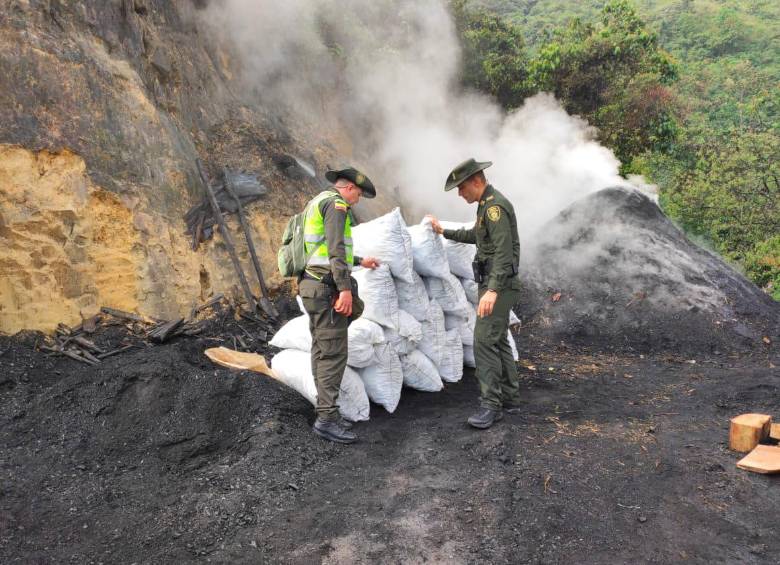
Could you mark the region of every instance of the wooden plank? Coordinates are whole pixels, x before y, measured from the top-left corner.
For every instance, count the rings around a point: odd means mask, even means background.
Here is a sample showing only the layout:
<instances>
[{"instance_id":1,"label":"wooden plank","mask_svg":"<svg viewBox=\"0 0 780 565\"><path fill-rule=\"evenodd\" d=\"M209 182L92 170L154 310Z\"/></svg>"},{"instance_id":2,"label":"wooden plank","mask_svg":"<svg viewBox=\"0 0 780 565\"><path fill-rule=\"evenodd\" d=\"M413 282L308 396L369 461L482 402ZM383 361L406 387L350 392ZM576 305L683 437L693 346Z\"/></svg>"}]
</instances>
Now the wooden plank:
<instances>
[{"instance_id":1,"label":"wooden plank","mask_svg":"<svg viewBox=\"0 0 780 565\"><path fill-rule=\"evenodd\" d=\"M769 436L771 421L771 416L760 414L744 414L731 419L729 438L729 445L730 449L740 452L749 452Z\"/></svg>"},{"instance_id":2,"label":"wooden plank","mask_svg":"<svg viewBox=\"0 0 780 565\"><path fill-rule=\"evenodd\" d=\"M202 182L205 188L211 206L227 249L235 270L237 274L250 309L254 311L257 306L255 299L250 290L246 277L238 259L232 237L228 229L215 195L203 169L200 159L196 159L196 165Z\"/></svg>"},{"instance_id":3,"label":"wooden plank","mask_svg":"<svg viewBox=\"0 0 780 565\"><path fill-rule=\"evenodd\" d=\"M776 446L761 445L757 445L751 452L737 463L737 466L742 469L759 473L766 474L780 473L780 447Z\"/></svg>"}]
</instances>

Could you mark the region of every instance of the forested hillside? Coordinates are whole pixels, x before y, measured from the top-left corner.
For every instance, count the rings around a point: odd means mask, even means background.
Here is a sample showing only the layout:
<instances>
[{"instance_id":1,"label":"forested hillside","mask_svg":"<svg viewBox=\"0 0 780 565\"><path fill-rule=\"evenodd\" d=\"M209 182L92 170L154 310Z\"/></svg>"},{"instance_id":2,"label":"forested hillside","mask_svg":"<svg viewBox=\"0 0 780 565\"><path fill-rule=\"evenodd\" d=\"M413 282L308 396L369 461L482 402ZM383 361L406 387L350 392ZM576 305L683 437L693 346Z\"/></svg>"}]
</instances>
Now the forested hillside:
<instances>
[{"instance_id":1,"label":"forested hillside","mask_svg":"<svg viewBox=\"0 0 780 565\"><path fill-rule=\"evenodd\" d=\"M583 116L598 128L600 140L612 148L621 160L623 174L642 174L659 186L662 208L692 236L724 255L773 296L780 300L780 2L773 0L591 0L564 2L549 0L455 0L454 7L465 50L464 84L494 94L506 108L518 107L526 97L542 90L553 91L569 111Z\"/></svg>"}]
</instances>

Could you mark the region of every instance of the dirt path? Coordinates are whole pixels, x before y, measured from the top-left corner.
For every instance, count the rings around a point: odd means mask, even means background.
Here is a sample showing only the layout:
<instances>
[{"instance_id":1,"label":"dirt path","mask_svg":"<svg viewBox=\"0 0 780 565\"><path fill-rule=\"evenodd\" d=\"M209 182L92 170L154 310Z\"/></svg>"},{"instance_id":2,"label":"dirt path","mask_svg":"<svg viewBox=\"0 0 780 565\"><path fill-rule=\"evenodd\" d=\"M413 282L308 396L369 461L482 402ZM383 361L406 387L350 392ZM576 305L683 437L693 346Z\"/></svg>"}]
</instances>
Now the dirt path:
<instances>
[{"instance_id":1,"label":"dirt path","mask_svg":"<svg viewBox=\"0 0 780 565\"><path fill-rule=\"evenodd\" d=\"M780 546L774 530L780 516L779 479L736 470L737 455L726 450L728 417L747 411L763 411L780 417L780 376L767 359L718 359L690 364L681 359L557 353L531 359L538 370L522 372L528 410L484 432L471 431L463 424L474 405L477 387L471 374L439 394L406 392L393 416L374 408L371 421L356 427L362 442L348 447L330 445L310 434L310 408L298 395L260 377L215 369L197 355L202 345L194 341L142 351L98 370L75 368L67 361L51 361L8 339L0 342L5 379L0 385L2 416L0 439L0 558L3 562L254 563L258 562L327 563L394 562L473 563L774 562Z\"/></svg>"}]
</instances>

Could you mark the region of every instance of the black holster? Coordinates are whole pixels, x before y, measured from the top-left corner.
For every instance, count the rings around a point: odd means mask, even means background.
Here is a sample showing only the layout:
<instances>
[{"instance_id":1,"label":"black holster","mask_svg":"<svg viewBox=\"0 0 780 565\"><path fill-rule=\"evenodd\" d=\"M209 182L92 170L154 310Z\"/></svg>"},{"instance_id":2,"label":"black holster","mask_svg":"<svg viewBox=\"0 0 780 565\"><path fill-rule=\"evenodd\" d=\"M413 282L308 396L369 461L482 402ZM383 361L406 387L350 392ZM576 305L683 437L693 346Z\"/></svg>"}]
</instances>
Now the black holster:
<instances>
[{"instance_id":1,"label":"black holster","mask_svg":"<svg viewBox=\"0 0 780 565\"><path fill-rule=\"evenodd\" d=\"M488 258L483 260L474 260L472 263L472 268L474 275L474 280L479 284L484 283L489 276L491 268L491 262Z\"/></svg>"}]
</instances>

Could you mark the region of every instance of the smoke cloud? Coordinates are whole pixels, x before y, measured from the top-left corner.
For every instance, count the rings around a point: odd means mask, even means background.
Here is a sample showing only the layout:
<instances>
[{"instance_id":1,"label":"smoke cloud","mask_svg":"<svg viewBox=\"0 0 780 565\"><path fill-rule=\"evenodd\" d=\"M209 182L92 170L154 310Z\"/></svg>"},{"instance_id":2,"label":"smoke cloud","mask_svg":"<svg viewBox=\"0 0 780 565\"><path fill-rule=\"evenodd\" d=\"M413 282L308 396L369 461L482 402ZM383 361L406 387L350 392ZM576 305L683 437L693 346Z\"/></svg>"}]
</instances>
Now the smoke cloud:
<instances>
[{"instance_id":1,"label":"smoke cloud","mask_svg":"<svg viewBox=\"0 0 780 565\"><path fill-rule=\"evenodd\" d=\"M443 193L445 177L456 164L470 157L495 163L486 172L489 181L511 199L518 214L521 237L526 236L574 200L605 187L630 184L618 174L619 163L611 151L594 141L594 131L581 119L567 115L552 96L543 93L527 100L523 107L507 115L489 98L458 87L460 51L453 20L445 0L284 0L223 0L210 4L203 20L217 33L221 33L239 55L249 93L263 103L280 105L313 123L338 124L349 132L355 154L344 158L356 160L384 191L397 186L414 220L428 211L450 220L473 220L475 211L453 193Z\"/></svg>"}]
</instances>

